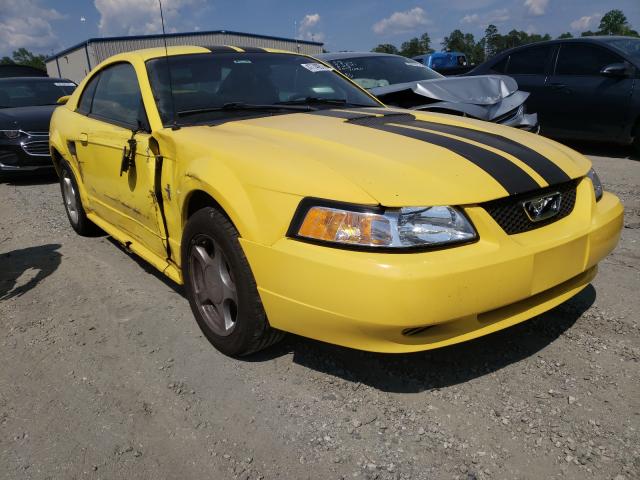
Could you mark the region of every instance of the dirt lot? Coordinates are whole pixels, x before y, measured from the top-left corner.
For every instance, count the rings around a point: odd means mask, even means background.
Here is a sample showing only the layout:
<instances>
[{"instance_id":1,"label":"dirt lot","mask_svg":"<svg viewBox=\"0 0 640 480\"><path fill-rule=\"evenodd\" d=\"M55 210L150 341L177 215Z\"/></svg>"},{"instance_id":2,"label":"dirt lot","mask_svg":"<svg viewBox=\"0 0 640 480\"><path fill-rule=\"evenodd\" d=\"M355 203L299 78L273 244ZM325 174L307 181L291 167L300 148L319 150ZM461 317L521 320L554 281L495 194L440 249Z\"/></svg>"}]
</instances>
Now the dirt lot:
<instances>
[{"instance_id":1,"label":"dirt lot","mask_svg":"<svg viewBox=\"0 0 640 480\"><path fill-rule=\"evenodd\" d=\"M503 332L455 347L414 355L388 356L351 351L292 336L265 353L240 361L219 355L200 334L181 290L129 256L106 237L82 239L69 228L55 180L0 182L0 327L0 478L5 479L301 479L554 478L640 479L640 160L594 156L594 162L607 188L622 197L626 206L625 228L619 248L603 262L595 283L576 298L544 315Z\"/></svg>"}]
</instances>

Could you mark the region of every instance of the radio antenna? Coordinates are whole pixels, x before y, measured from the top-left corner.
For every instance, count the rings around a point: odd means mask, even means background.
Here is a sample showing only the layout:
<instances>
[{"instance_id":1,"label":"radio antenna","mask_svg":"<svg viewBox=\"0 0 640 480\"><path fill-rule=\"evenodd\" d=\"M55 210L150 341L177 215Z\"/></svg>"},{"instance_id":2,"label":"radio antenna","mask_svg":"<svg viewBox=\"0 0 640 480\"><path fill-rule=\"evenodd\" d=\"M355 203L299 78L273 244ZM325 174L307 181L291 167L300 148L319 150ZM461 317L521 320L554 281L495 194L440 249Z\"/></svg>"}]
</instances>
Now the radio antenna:
<instances>
[{"instance_id":1,"label":"radio antenna","mask_svg":"<svg viewBox=\"0 0 640 480\"><path fill-rule=\"evenodd\" d=\"M162 4L162 0L158 0L160 10L161 20L163 39L165 51L165 57L168 77L170 94L171 101L172 121L172 129L176 130L180 128L177 124L177 118L176 109L173 90L172 77L168 52L164 20Z\"/></svg>"}]
</instances>

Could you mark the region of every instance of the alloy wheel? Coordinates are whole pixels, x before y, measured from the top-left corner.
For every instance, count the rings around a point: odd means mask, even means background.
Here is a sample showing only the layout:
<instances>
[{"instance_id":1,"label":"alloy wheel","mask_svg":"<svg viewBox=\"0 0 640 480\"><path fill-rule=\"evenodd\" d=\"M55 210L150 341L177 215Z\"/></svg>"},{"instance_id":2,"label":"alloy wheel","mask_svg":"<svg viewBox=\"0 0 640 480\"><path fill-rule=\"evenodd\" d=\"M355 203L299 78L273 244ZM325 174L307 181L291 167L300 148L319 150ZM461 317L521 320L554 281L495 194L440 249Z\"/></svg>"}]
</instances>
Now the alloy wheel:
<instances>
[{"instance_id":1,"label":"alloy wheel","mask_svg":"<svg viewBox=\"0 0 640 480\"><path fill-rule=\"evenodd\" d=\"M227 336L232 333L236 325L238 306L238 300L237 289L229 265L227 258L219 244L214 239L207 235L201 234L194 239L189 256L191 281L194 288L195 300L198 308L210 328L218 335Z\"/></svg>"},{"instance_id":2,"label":"alloy wheel","mask_svg":"<svg viewBox=\"0 0 640 480\"><path fill-rule=\"evenodd\" d=\"M79 216L77 199L76 192L74 185L69 172L65 170L62 177L63 193L64 201L66 209L71 220L74 224L78 223Z\"/></svg>"}]
</instances>

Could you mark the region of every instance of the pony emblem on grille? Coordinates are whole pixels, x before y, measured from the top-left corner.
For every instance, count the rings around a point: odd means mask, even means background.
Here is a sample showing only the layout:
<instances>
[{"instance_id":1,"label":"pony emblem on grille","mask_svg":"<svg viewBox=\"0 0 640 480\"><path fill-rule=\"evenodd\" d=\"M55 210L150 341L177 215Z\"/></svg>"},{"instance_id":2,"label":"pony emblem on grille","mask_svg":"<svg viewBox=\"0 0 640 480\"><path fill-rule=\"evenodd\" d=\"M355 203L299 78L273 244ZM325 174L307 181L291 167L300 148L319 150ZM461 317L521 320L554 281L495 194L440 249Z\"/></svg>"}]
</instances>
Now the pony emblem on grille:
<instances>
[{"instance_id":1,"label":"pony emblem on grille","mask_svg":"<svg viewBox=\"0 0 640 480\"><path fill-rule=\"evenodd\" d=\"M523 208L529 219L533 222L538 222L546 220L558 214L561 208L562 196L558 191L538 198L527 200L522 203Z\"/></svg>"}]
</instances>

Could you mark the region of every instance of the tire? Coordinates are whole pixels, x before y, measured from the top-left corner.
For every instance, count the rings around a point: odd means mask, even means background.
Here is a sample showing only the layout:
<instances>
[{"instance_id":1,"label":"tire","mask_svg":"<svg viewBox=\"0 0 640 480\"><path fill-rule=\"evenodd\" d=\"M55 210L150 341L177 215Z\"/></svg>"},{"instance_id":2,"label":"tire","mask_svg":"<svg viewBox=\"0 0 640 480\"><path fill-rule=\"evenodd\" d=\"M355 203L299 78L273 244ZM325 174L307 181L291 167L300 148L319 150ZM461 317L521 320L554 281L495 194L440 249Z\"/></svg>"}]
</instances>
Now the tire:
<instances>
[{"instance_id":1,"label":"tire","mask_svg":"<svg viewBox=\"0 0 640 480\"><path fill-rule=\"evenodd\" d=\"M67 215L72 228L81 236L93 236L100 231L87 217L81 200L75 175L67 162L62 161L60 167L60 184L63 201Z\"/></svg>"},{"instance_id":2,"label":"tire","mask_svg":"<svg viewBox=\"0 0 640 480\"><path fill-rule=\"evenodd\" d=\"M248 355L265 348L277 342L284 336L283 332L271 328L258 293L256 283L247 260L238 240L238 232L224 214L214 208L206 207L194 213L188 221L183 234L182 243L182 265L185 288L190 305L197 322L203 333L213 346L226 355L235 357Z\"/></svg>"}]
</instances>

